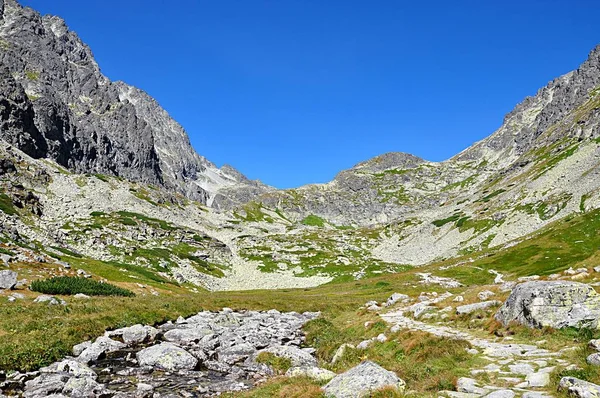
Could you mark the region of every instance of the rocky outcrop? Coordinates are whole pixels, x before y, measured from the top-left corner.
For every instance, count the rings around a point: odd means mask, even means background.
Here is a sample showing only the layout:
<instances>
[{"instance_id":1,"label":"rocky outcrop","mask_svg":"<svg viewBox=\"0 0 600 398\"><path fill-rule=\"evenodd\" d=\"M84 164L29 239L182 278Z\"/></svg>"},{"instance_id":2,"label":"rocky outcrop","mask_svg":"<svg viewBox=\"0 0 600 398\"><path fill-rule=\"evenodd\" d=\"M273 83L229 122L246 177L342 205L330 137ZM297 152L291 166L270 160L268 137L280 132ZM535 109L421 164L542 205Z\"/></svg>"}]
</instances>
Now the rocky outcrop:
<instances>
[{"instance_id":1,"label":"rocky outcrop","mask_svg":"<svg viewBox=\"0 0 600 398\"><path fill-rule=\"evenodd\" d=\"M172 343L165 342L160 344L152 346L138 352L136 355L138 362L142 366L149 366L168 371L187 370L192 370L198 365L198 359L183 349Z\"/></svg>"},{"instance_id":2,"label":"rocky outcrop","mask_svg":"<svg viewBox=\"0 0 600 398\"><path fill-rule=\"evenodd\" d=\"M507 300L496 314L496 319L506 325L515 322L533 328L550 327L554 328L573 327L598 327L598 320L600 316L600 296L591 286L581 283L566 281L531 281L516 286Z\"/></svg>"},{"instance_id":3,"label":"rocky outcrop","mask_svg":"<svg viewBox=\"0 0 600 398\"><path fill-rule=\"evenodd\" d=\"M563 377L560 381L559 386L559 390L567 393L572 396L580 398L596 398L600 397L600 386L583 380L578 379L574 377Z\"/></svg>"},{"instance_id":4,"label":"rocky outcrop","mask_svg":"<svg viewBox=\"0 0 600 398\"><path fill-rule=\"evenodd\" d=\"M358 398L367 397L376 391L385 388L393 388L399 392L403 392L406 384L395 373L388 371L375 363L371 361L365 361L344 373L339 375L334 378L324 387L324 391L327 396L338 398Z\"/></svg>"},{"instance_id":5,"label":"rocky outcrop","mask_svg":"<svg viewBox=\"0 0 600 398\"><path fill-rule=\"evenodd\" d=\"M249 185L247 179L230 167L220 169L195 152L184 129L152 98L142 91L122 82L112 82L102 74L90 50L60 17L42 16L30 8L23 8L14 0L8 0L2 3L0 26L0 137L35 158L47 157L76 172L112 174L132 180L163 186L205 203L210 203L220 188ZM253 183L255 192L265 188L263 184Z\"/></svg>"}]
</instances>

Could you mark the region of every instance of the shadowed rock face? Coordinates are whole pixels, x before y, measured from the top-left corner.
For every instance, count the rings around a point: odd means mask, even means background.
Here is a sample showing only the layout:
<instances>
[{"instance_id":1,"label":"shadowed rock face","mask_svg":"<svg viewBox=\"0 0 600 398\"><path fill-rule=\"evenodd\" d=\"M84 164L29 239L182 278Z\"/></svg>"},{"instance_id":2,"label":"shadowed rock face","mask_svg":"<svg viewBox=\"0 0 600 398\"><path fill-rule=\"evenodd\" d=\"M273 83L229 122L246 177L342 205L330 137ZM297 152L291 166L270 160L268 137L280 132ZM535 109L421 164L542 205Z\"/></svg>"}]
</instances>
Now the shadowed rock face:
<instances>
[{"instance_id":1,"label":"shadowed rock face","mask_svg":"<svg viewBox=\"0 0 600 398\"><path fill-rule=\"evenodd\" d=\"M221 187L246 184L246 178L232 168L220 169L195 152L186 133L155 100L142 91L122 82L111 82L100 71L88 46L84 44L74 32L70 31L62 19L52 16L41 16L31 8L23 8L14 0L1 0L0 5L0 74L2 78L0 89L0 137L35 158L50 158L75 172L112 174L136 181L164 186L205 203L210 202Z\"/></svg>"}]
</instances>

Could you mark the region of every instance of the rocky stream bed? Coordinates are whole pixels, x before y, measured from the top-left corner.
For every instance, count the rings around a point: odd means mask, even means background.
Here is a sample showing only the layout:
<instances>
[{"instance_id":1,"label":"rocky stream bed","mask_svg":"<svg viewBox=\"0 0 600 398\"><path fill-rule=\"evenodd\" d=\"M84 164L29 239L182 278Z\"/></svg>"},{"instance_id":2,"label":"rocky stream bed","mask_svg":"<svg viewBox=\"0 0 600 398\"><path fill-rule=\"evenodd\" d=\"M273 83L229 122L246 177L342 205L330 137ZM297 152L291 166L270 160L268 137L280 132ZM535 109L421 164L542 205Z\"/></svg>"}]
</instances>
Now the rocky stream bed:
<instances>
[{"instance_id":1,"label":"rocky stream bed","mask_svg":"<svg viewBox=\"0 0 600 398\"><path fill-rule=\"evenodd\" d=\"M272 368L255 360L260 353L267 352L290 361L293 367L314 367L317 363L311 348L301 348L304 338L301 328L308 321L318 317L319 313L281 313L275 310L265 312L251 311L236 312L226 308L219 312L201 312L187 319L180 318L175 322L168 322L157 327L138 325L107 332L94 341L89 341L73 347L73 355L35 372L4 375L0 381L0 396L50 397L212 397L228 391L238 391L248 389L272 375Z\"/></svg>"}]
</instances>

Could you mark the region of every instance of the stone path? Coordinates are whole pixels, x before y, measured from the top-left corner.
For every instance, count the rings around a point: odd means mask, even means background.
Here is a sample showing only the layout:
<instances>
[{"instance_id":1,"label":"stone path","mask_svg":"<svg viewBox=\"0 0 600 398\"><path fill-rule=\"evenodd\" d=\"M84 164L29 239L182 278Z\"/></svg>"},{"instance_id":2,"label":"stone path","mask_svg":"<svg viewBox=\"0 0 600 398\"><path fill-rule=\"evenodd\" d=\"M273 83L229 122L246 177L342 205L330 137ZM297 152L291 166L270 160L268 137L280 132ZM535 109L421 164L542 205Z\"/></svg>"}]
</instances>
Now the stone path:
<instances>
[{"instance_id":1,"label":"stone path","mask_svg":"<svg viewBox=\"0 0 600 398\"><path fill-rule=\"evenodd\" d=\"M481 369L471 369L471 375L475 378L482 374L495 375L495 385L482 385L473 378L460 378L457 383L457 392L447 391L442 393L449 397L456 398L479 397L511 398L517 396L528 398L540 398L552 396L547 393L547 386L550 382L550 374L557 365L566 367L569 363L560 357L573 348L566 348L559 351L552 351L540 348L533 344L521 344L509 342L497 342L482 338L476 337L466 332L446 326L430 324L409 318L404 315L408 308L401 308L391 312L379 314L382 319L393 325L392 332L404 329L426 332L442 338L456 339L468 341L473 347L469 352L474 355L478 355L489 363Z\"/></svg>"}]
</instances>

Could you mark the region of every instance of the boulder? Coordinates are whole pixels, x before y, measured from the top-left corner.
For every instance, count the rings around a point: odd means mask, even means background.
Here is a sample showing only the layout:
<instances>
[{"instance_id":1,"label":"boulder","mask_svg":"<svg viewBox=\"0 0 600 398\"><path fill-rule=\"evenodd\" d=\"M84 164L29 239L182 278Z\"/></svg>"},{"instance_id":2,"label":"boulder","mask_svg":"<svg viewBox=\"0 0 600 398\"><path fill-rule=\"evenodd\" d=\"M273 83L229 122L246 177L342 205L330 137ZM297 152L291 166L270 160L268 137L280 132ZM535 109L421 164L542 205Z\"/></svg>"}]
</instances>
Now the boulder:
<instances>
[{"instance_id":1,"label":"boulder","mask_svg":"<svg viewBox=\"0 0 600 398\"><path fill-rule=\"evenodd\" d=\"M84 364L74 360L66 359L59 362L54 363L46 367L40 369L40 373L63 373L71 376L78 377L87 377L91 378L96 379L97 377L96 373L90 368Z\"/></svg>"},{"instance_id":2,"label":"boulder","mask_svg":"<svg viewBox=\"0 0 600 398\"><path fill-rule=\"evenodd\" d=\"M282 358L286 358L290 360L293 367L301 367L308 366L312 367L317 366L317 361L313 356L299 348L291 346L273 346L262 350L257 353L257 355L264 352L270 353L278 357Z\"/></svg>"},{"instance_id":3,"label":"boulder","mask_svg":"<svg viewBox=\"0 0 600 398\"><path fill-rule=\"evenodd\" d=\"M395 374L370 361L365 361L344 373L333 378L324 388L325 395L329 397L340 398L357 398L368 397L375 391L385 388L395 388L399 393L405 389L406 383Z\"/></svg>"},{"instance_id":4,"label":"boulder","mask_svg":"<svg viewBox=\"0 0 600 398\"><path fill-rule=\"evenodd\" d=\"M164 334L164 340L175 343L181 345L186 345L192 343L196 343L200 341L204 337L213 334L212 328L204 327L197 327L195 328L179 328L170 330Z\"/></svg>"},{"instance_id":5,"label":"boulder","mask_svg":"<svg viewBox=\"0 0 600 398\"><path fill-rule=\"evenodd\" d=\"M90 347L92 344L92 342L90 341L86 341L84 342L83 342L74 346L73 347L72 351L73 355L77 357L78 356L86 349Z\"/></svg>"},{"instance_id":6,"label":"boulder","mask_svg":"<svg viewBox=\"0 0 600 398\"><path fill-rule=\"evenodd\" d=\"M410 301L410 297L406 294L394 293L388 299L385 304L386 307L390 307L398 302L406 302Z\"/></svg>"},{"instance_id":7,"label":"boulder","mask_svg":"<svg viewBox=\"0 0 600 398\"><path fill-rule=\"evenodd\" d=\"M232 365L244 360L256 352L256 350L254 346L247 343L243 343L219 350L218 351L218 357L219 361L223 362L229 365Z\"/></svg>"},{"instance_id":8,"label":"boulder","mask_svg":"<svg viewBox=\"0 0 600 398\"><path fill-rule=\"evenodd\" d=\"M516 286L507 300L496 314L496 319L505 325L514 322L533 328L550 327L554 328L573 327L597 327L600 316L600 296L590 285L569 281L531 281Z\"/></svg>"},{"instance_id":9,"label":"boulder","mask_svg":"<svg viewBox=\"0 0 600 398\"><path fill-rule=\"evenodd\" d=\"M88 363L92 361L96 361L106 353L111 352L117 351L121 349L126 348L126 345L120 342L111 339L105 336L101 336L96 339L96 341L83 350L77 358L77 360L83 363Z\"/></svg>"},{"instance_id":10,"label":"boulder","mask_svg":"<svg viewBox=\"0 0 600 398\"><path fill-rule=\"evenodd\" d=\"M591 365L596 366L600 366L600 353L593 353L586 358L586 362Z\"/></svg>"},{"instance_id":11,"label":"boulder","mask_svg":"<svg viewBox=\"0 0 600 398\"><path fill-rule=\"evenodd\" d=\"M17 276L18 276L16 272L8 270L4 270L0 271L0 289L11 289L15 287L17 283Z\"/></svg>"},{"instance_id":12,"label":"boulder","mask_svg":"<svg viewBox=\"0 0 600 398\"><path fill-rule=\"evenodd\" d=\"M63 393L62 392L66 383L69 379L69 377L63 374L54 374L42 373L41 375L32 380L26 382L25 387L24 396L27 398L36 398L47 397L53 394Z\"/></svg>"},{"instance_id":13,"label":"boulder","mask_svg":"<svg viewBox=\"0 0 600 398\"><path fill-rule=\"evenodd\" d=\"M97 382L96 382L94 378L86 377L71 377L66 383L62 392L73 398L96 397L106 396L107 392L105 386Z\"/></svg>"},{"instance_id":14,"label":"boulder","mask_svg":"<svg viewBox=\"0 0 600 398\"><path fill-rule=\"evenodd\" d=\"M151 326L146 326L139 324L137 324L130 327L123 328L108 332L108 336L111 337L120 336L125 344L129 346L146 342L154 340L154 339L158 333L158 330Z\"/></svg>"},{"instance_id":15,"label":"boulder","mask_svg":"<svg viewBox=\"0 0 600 398\"><path fill-rule=\"evenodd\" d=\"M567 392L569 395L580 398L600 398L600 386L589 382L578 379L574 377L564 377L560 380L559 387L559 391Z\"/></svg>"},{"instance_id":16,"label":"boulder","mask_svg":"<svg viewBox=\"0 0 600 398\"><path fill-rule=\"evenodd\" d=\"M502 303L496 300L490 301L485 301L477 303L469 304L456 307L456 313L459 315L465 315L480 310L484 310L491 307L501 305Z\"/></svg>"},{"instance_id":17,"label":"boulder","mask_svg":"<svg viewBox=\"0 0 600 398\"><path fill-rule=\"evenodd\" d=\"M288 377L306 377L314 380L321 383L326 383L333 379L336 375L334 372L324 369L317 367L292 367L284 374Z\"/></svg>"},{"instance_id":18,"label":"boulder","mask_svg":"<svg viewBox=\"0 0 600 398\"><path fill-rule=\"evenodd\" d=\"M192 370L198 365L198 359L180 347L172 343L166 342L149 347L140 351L136 355L136 357L140 366L150 366L168 371L185 370Z\"/></svg>"}]
</instances>

